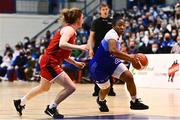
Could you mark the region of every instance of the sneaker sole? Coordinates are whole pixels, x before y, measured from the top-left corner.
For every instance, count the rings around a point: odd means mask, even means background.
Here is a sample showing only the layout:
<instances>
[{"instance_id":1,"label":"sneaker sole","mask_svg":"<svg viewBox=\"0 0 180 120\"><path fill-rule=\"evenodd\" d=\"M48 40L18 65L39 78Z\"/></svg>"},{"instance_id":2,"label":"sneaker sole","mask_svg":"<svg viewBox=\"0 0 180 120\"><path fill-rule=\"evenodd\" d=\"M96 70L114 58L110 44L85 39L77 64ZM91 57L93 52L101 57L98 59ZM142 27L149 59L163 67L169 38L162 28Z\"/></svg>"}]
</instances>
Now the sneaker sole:
<instances>
[{"instance_id":1,"label":"sneaker sole","mask_svg":"<svg viewBox=\"0 0 180 120\"><path fill-rule=\"evenodd\" d=\"M49 113L51 112L45 111L43 112L50 116L52 117L53 116Z\"/></svg>"},{"instance_id":2,"label":"sneaker sole","mask_svg":"<svg viewBox=\"0 0 180 120\"><path fill-rule=\"evenodd\" d=\"M130 108L133 110L146 110L150 108L148 108Z\"/></svg>"}]
</instances>

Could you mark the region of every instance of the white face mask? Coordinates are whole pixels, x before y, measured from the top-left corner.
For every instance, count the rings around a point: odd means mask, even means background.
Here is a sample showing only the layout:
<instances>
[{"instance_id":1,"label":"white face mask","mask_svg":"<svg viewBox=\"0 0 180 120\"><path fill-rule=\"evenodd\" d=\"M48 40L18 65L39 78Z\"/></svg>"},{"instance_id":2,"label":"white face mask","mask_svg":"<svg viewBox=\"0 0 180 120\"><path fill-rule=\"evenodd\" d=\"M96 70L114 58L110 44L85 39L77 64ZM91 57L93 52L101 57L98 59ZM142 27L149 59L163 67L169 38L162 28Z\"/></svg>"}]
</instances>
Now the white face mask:
<instances>
[{"instance_id":1,"label":"white face mask","mask_svg":"<svg viewBox=\"0 0 180 120\"><path fill-rule=\"evenodd\" d=\"M154 53L157 52L157 48L152 48L152 50Z\"/></svg>"},{"instance_id":2,"label":"white face mask","mask_svg":"<svg viewBox=\"0 0 180 120\"><path fill-rule=\"evenodd\" d=\"M180 45L180 40L176 42L178 43L176 44Z\"/></svg>"},{"instance_id":3,"label":"white face mask","mask_svg":"<svg viewBox=\"0 0 180 120\"><path fill-rule=\"evenodd\" d=\"M172 33L172 36L176 36L176 33Z\"/></svg>"},{"instance_id":4,"label":"white face mask","mask_svg":"<svg viewBox=\"0 0 180 120\"><path fill-rule=\"evenodd\" d=\"M162 38L164 36L160 34L159 37L160 38Z\"/></svg>"}]
</instances>

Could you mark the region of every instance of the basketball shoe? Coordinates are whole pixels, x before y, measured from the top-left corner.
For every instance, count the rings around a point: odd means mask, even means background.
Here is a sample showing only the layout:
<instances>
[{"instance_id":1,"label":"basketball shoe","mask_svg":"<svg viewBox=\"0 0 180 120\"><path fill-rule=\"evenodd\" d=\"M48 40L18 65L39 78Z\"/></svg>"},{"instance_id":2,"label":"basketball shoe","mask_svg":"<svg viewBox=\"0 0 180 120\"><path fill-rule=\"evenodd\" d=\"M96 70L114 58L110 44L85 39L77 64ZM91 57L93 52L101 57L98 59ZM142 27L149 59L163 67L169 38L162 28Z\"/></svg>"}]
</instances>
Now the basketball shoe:
<instances>
[{"instance_id":1,"label":"basketball shoe","mask_svg":"<svg viewBox=\"0 0 180 120\"><path fill-rule=\"evenodd\" d=\"M143 102L139 99L136 99L134 103L131 99L130 104L130 108L134 110L142 110L149 109L149 106L146 105L142 103Z\"/></svg>"},{"instance_id":2,"label":"basketball shoe","mask_svg":"<svg viewBox=\"0 0 180 120\"><path fill-rule=\"evenodd\" d=\"M64 117L64 115L59 114L59 113L56 107L54 107L50 109L49 106L49 104L44 112L48 115L52 117L54 118L52 119L63 119Z\"/></svg>"},{"instance_id":3,"label":"basketball shoe","mask_svg":"<svg viewBox=\"0 0 180 120\"><path fill-rule=\"evenodd\" d=\"M102 101L99 101L99 97L98 96L96 101L99 106L99 110L102 112L109 112L108 106L106 104L107 101L106 100Z\"/></svg>"},{"instance_id":4,"label":"basketball shoe","mask_svg":"<svg viewBox=\"0 0 180 120\"><path fill-rule=\"evenodd\" d=\"M21 104L21 100L19 99L17 100L12 101L14 102L14 106L15 106L17 113L18 111L19 116L22 116L22 112L24 108L25 110L25 105L23 106L19 104Z\"/></svg>"}]
</instances>

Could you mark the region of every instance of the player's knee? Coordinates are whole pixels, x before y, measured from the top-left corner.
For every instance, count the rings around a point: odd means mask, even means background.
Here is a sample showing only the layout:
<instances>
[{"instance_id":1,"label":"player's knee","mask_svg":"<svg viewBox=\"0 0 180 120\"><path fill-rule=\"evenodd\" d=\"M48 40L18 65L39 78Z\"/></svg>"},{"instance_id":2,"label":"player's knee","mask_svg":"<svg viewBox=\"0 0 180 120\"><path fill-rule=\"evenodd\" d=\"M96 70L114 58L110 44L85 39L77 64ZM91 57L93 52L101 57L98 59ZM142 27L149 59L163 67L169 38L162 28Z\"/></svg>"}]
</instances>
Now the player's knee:
<instances>
[{"instance_id":1,"label":"player's knee","mask_svg":"<svg viewBox=\"0 0 180 120\"><path fill-rule=\"evenodd\" d=\"M130 82L134 81L133 75L128 75L126 78L125 82Z\"/></svg>"},{"instance_id":2,"label":"player's knee","mask_svg":"<svg viewBox=\"0 0 180 120\"><path fill-rule=\"evenodd\" d=\"M76 89L76 87L74 86L69 86L68 89L71 93L75 91Z\"/></svg>"}]
</instances>

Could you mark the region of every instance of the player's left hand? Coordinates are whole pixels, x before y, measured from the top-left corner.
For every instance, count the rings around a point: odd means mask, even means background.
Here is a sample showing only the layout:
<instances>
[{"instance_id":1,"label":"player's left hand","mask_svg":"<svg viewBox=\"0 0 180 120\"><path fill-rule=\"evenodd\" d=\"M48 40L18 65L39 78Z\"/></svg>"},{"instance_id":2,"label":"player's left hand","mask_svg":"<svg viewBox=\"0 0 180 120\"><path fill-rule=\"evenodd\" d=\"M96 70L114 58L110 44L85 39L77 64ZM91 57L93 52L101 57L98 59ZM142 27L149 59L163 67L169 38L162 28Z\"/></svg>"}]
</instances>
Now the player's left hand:
<instances>
[{"instance_id":1,"label":"player's left hand","mask_svg":"<svg viewBox=\"0 0 180 120\"><path fill-rule=\"evenodd\" d=\"M81 69L83 69L84 68L86 64L83 62L77 62L76 60L76 65L75 66Z\"/></svg>"}]
</instances>

